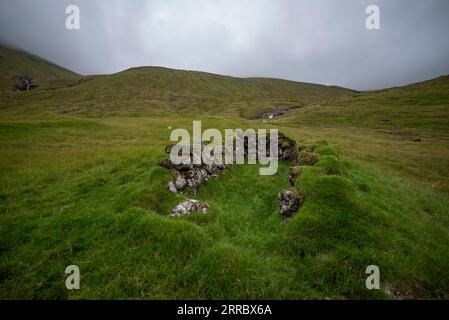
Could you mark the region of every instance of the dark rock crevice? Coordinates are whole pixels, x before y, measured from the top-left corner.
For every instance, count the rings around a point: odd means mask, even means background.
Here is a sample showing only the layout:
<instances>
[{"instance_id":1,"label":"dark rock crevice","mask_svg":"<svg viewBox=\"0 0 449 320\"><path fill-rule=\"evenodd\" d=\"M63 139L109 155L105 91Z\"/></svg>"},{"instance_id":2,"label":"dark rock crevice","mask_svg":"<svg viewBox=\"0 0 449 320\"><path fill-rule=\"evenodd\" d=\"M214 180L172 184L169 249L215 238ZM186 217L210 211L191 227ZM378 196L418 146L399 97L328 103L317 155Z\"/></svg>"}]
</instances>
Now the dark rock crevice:
<instances>
[{"instance_id":1,"label":"dark rock crevice","mask_svg":"<svg viewBox=\"0 0 449 320\"><path fill-rule=\"evenodd\" d=\"M25 75L20 75L22 76L16 76L12 78L17 81L16 86L15 84L15 89L19 91L29 91L37 87L34 85L32 80L29 76Z\"/></svg>"}]
</instances>

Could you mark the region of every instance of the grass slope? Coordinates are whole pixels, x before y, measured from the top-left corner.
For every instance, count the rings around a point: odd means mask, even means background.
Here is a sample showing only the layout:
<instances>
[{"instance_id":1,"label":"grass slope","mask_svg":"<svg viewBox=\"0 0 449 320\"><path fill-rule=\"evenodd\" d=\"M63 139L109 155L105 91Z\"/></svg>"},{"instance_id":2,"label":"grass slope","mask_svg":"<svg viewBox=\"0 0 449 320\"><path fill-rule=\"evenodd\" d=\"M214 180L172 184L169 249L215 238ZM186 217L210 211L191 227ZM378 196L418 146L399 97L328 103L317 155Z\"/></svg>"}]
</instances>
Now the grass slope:
<instances>
[{"instance_id":1,"label":"grass slope","mask_svg":"<svg viewBox=\"0 0 449 320\"><path fill-rule=\"evenodd\" d=\"M0 91L2 95L7 92L14 90L15 81L12 77L23 75L28 75L37 84L47 88L52 82L52 80L68 79L70 78L79 77L77 74L52 63L37 56L18 50L8 48L0 45Z\"/></svg>"},{"instance_id":2,"label":"grass slope","mask_svg":"<svg viewBox=\"0 0 449 320\"><path fill-rule=\"evenodd\" d=\"M284 120L286 121L301 124L325 124L339 126L367 127L382 130L388 134L398 134L411 136L428 135L447 135L449 131L449 124L447 120L449 116L449 76L444 76L424 82L411 84L406 86L376 91L358 93L351 96L330 99L295 111Z\"/></svg>"},{"instance_id":3,"label":"grass slope","mask_svg":"<svg viewBox=\"0 0 449 320\"><path fill-rule=\"evenodd\" d=\"M133 68L116 74L72 78L74 74L27 54L7 49L1 48L0 71L5 74L1 77L3 90L0 94L0 99L3 115L33 115L45 112L55 112L61 114L89 116L128 116L175 113L239 116L249 118L264 112L280 107L296 108L325 99L351 94L354 92L345 88L267 78L239 78L194 71L177 70L158 67L149 67ZM12 92L11 76L23 73L29 74L40 87L26 94ZM65 77L70 79L53 79L56 77Z\"/></svg>"},{"instance_id":4,"label":"grass slope","mask_svg":"<svg viewBox=\"0 0 449 320\"><path fill-rule=\"evenodd\" d=\"M292 127L291 134L296 137L311 136L316 139L326 139L338 145L359 163L383 170L399 178L407 177L413 179L415 183L442 192L449 193L449 121L449 75L431 80L401 87L371 92L365 92L346 97L332 99L294 111L284 117L274 121L275 125Z\"/></svg>"},{"instance_id":5,"label":"grass slope","mask_svg":"<svg viewBox=\"0 0 449 320\"><path fill-rule=\"evenodd\" d=\"M92 120L71 118L47 118L1 123L1 178L3 182L1 192L1 275L0 296L4 298L344 298L388 298L387 290L399 292L406 297L447 298L448 233L447 196L400 182L387 176L330 156L329 148L320 148L323 157L316 166L307 168L298 183L307 191L307 199L301 211L287 224L282 224L277 205L277 193L288 186L288 165L282 162L277 176L259 177L256 165L237 166L199 190L198 198L210 203L211 211L205 215L197 214L177 219L167 217L171 208L186 196L172 194L164 187L170 173L157 165L169 134L168 126L188 127L194 118L173 116L169 117ZM64 288L64 267L76 263L82 271L82 291L70 292ZM383 291L368 291L365 287L365 266L376 263L381 268ZM202 117L206 127L244 127L250 123Z\"/></svg>"}]
</instances>

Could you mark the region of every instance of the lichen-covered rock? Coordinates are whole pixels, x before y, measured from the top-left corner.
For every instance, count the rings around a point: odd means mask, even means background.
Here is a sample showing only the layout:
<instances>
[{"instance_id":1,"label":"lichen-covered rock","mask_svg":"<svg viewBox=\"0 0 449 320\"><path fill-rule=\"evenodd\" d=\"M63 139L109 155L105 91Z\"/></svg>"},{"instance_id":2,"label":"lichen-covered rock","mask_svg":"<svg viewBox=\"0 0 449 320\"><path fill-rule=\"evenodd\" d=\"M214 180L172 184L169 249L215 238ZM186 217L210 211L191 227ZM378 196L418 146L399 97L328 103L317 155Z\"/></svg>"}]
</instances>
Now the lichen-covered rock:
<instances>
[{"instance_id":1,"label":"lichen-covered rock","mask_svg":"<svg viewBox=\"0 0 449 320\"><path fill-rule=\"evenodd\" d=\"M181 173L181 172L175 169L172 169L171 172L173 179L174 184L177 190L181 190L182 189L186 186L187 182L185 178Z\"/></svg>"},{"instance_id":2,"label":"lichen-covered rock","mask_svg":"<svg viewBox=\"0 0 449 320\"><path fill-rule=\"evenodd\" d=\"M299 192L293 187L279 193L280 208L280 212L283 217L287 219L292 217L300 208L304 200L304 192Z\"/></svg>"},{"instance_id":3,"label":"lichen-covered rock","mask_svg":"<svg viewBox=\"0 0 449 320\"><path fill-rule=\"evenodd\" d=\"M207 204L194 199L190 199L188 200L182 201L182 202L175 206L175 207L172 211L171 216L175 217L180 216L191 213L192 212L197 212L204 213L208 212L209 208Z\"/></svg>"}]
</instances>

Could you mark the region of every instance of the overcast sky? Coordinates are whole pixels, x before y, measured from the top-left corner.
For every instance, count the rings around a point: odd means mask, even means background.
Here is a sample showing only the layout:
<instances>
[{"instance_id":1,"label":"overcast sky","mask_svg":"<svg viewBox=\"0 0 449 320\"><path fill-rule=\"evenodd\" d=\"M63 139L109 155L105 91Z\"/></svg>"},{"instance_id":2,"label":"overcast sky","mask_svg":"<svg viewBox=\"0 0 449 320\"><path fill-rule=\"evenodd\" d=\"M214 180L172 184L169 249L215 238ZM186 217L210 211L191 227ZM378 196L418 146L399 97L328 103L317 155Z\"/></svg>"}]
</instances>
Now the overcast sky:
<instances>
[{"instance_id":1,"label":"overcast sky","mask_svg":"<svg viewBox=\"0 0 449 320\"><path fill-rule=\"evenodd\" d=\"M0 41L29 51L81 74L112 73L136 66L155 65L173 68L197 70L242 77L261 76L344 86L359 90L380 88L420 81L449 73L449 0L443 0L265 0L37 0L0 0ZM380 7L380 30L372 31L365 28L365 8L372 3ZM65 26L66 16L65 9L71 3L80 7L80 30L67 30Z\"/></svg>"}]
</instances>

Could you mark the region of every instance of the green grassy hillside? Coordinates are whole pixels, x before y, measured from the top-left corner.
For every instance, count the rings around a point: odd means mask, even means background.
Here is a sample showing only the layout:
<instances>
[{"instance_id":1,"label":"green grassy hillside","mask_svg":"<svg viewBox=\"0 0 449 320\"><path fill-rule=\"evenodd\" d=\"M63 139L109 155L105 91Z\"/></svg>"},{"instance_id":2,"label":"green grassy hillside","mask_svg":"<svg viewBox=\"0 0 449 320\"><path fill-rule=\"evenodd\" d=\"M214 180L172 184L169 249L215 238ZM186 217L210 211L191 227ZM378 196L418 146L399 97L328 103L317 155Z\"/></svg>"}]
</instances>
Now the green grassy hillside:
<instances>
[{"instance_id":1,"label":"green grassy hillside","mask_svg":"<svg viewBox=\"0 0 449 320\"><path fill-rule=\"evenodd\" d=\"M375 91L363 92L344 97L330 99L292 112L284 121L300 124L323 124L375 128L391 134L426 135L449 133L449 127L449 82L449 75L430 80L401 87Z\"/></svg>"},{"instance_id":2,"label":"green grassy hillside","mask_svg":"<svg viewBox=\"0 0 449 320\"><path fill-rule=\"evenodd\" d=\"M298 136L312 133L315 138L327 138L336 143L358 161L366 165L372 165L400 178L408 177L417 183L449 194L449 75L430 80L401 87L376 91L359 93L351 96L332 99L294 111L274 121L278 125L292 127Z\"/></svg>"},{"instance_id":3,"label":"green grassy hillside","mask_svg":"<svg viewBox=\"0 0 449 320\"><path fill-rule=\"evenodd\" d=\"M335 97L322 89L341 90L272 79L243 79L159 68L136 68L115 75L91 77L77 85L37 89L31 92L2 93L0 106L0 298L55 299L110 298L175 299L227 298L276 299L449 299L449 171L449 130L444 122L448 111L447 77L400 88ZM259 177L257 165L234 165L218 178L199 188L196 198L209 203L210 213L173 218L168 215L177 203L192 196L185 194L172 194L165 187L171 173L157 164L165 155L164 148L169 142L170 128L191 128L193 120L203 120L203 128L276 128L299 143L309 145L321 159L316 165L306 167L296 184L306 195L302 209L287 223L283 223L278 206L278 192L288 187L289 162L281 162L277 175ZM259 110L255 101L274 107L278 102L308 95L312 104L269 122L242 118ZM65 290L65 267L71 264L79 265L81 274L81 290ZM382 290L367 290L365 268L372 263L380 267ZM238 104L225 108L232 96ZM245 91L249 96L248 103L243 99Z\"/></svg>"},{"instance_id":4,"label":"green grassy hillside","mask_svg":"<svg viewBox=\"0 0 449 320\"><path fill-rule=\"evenodd\" d=\"M61 79L48 83L48 77L53 80L57 76L74 76L68 72L50 64L46 67L45 62L29 55L3 48L0 54L3 58L1 70L8 70L2 78L2 82L11 81L11 77L24 71L36 78L36 84L42 87L26 94L9 92L11 85L5 86L6 90L0 97L4 113L16 115L36 114L49 111L61 114L85 116L128 116L175 113L221 115L250 117L281 107L296 108L325 99L354 93L350 90L345 88L267 78L238 78L201 72L169 69L158 67L148 67L134 68L115 74L76 78L69 81Z\"/></svg>"}]
</instances>

